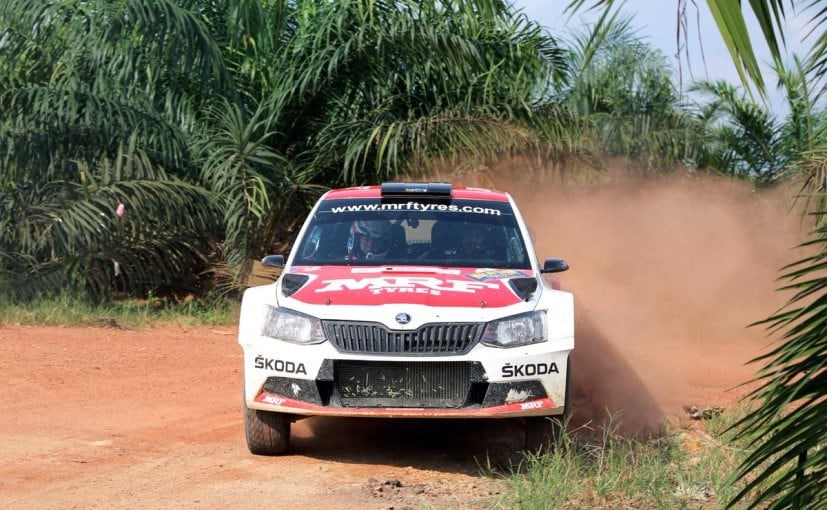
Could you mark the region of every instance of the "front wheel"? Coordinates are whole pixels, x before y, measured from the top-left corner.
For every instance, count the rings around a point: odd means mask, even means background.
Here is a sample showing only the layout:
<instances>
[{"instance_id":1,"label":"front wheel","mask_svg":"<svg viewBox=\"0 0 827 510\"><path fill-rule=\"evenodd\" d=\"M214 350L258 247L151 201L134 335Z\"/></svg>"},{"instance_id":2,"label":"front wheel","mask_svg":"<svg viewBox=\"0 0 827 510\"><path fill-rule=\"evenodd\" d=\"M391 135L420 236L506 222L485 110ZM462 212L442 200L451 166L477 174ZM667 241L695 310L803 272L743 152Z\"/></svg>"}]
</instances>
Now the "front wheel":
<instances>
[{"instance_id":1,"label":"front wheel","mask_svg":"<svg viewBox=\"0 0 827 510\"><path fill-rule=\"evenodd\" d=\"M256 455L266 455L270 456L284 454L288 447L290 436L290 419L283 413L264 411L248 408L243 400L245 433L249 451Z\"/></svg>"}]
</instances>

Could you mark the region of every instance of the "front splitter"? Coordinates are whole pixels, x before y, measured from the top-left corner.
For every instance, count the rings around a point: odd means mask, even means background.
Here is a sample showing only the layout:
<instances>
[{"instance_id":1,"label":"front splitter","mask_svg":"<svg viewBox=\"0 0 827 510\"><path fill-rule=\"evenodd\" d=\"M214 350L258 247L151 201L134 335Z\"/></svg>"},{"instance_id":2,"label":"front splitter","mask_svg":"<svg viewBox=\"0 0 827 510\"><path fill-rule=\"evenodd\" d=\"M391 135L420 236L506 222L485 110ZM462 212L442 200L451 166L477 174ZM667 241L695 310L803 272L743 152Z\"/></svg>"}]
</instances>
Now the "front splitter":
<instances>
[{"instance_id":1,"label":"front splitter","mask_svg":"<svg viewBox=\"0 0 827 510\"><path fill-rule=\"evenodd\" d=\"M509 403L497 406L456 409L434 408L391 408L327 407L288 398L282 395L266 392L262 392L255 398L254 403L248 407L261 410L309 416L373 417L392 418L501 418L535 416L547 416L562 415L564 411L563 406L557 406L550 399L545 398Z\"/></svg>"}]
</instances>

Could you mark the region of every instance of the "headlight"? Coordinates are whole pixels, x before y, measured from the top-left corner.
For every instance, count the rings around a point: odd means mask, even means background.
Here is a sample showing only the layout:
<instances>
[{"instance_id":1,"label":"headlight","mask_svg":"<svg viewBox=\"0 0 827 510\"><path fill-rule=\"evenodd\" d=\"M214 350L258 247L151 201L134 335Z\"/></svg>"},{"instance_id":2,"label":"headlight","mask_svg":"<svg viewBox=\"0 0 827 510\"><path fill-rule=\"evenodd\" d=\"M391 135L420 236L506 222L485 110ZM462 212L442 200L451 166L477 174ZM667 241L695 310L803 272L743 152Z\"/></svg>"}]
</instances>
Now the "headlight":
<instances>
[{"instance_id":1,"label":"headlight","mask_svg":"<svg viewBox=\"0 0 827 510\"><path fill-rule=\"evenodd\" d=\"M482 343L496 347L514 347L547 341L546 334L546 313L542 311L536 311L510 317L488 323L485 328L482 339Z\"/></svg>"},{"instance_id":2,"label":"headlight","mask_svg":"<svg viewBox=\"0 0 827 510\"><path fill-rule=\"evenodd\" d=\"M300 344L314 344L323 342L325 338L320 320L316 318L289 309L267 306L261 334L268 337Z\"/></svg>"}]
</instances>

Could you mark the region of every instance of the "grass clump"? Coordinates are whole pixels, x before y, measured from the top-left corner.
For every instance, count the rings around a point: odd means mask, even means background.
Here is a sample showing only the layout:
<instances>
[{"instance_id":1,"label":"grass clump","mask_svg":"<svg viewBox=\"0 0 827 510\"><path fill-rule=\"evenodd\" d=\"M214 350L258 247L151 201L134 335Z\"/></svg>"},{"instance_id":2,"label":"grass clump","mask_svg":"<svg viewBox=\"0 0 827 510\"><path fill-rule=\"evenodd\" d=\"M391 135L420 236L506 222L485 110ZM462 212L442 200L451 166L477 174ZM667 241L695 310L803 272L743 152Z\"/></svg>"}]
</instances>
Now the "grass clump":
<instances>
[{"instance_id":1,"label":"grass clump","mask_svg":"<svg viewBox=\"0 0 827 510\"><path fill-rule=\"evenodd\" d=\"M577 430L564 432L557 442L556 448L550 453L528 455L517 471L507 479L508 489L496 504L496 508L532 510L597 508L606 509L650 508L673 509L723 509L735 493L735 488L728 484L728 478L746 454L742 447L733 442L726 429L734 420L733 415L744 414L744 410L735 410L707 420L669 426L661 435L639 438L625 437L617 433L616 419L609 420L609 424L596 431L585 427Z\"/></svg>"},{"instance_id":2,"label":"grass clump","mask_svg":"<svg viewBox=\"0 0 827 510\"><path fill-rule=\"evenodd\" d=\"M240 306L239 300L224 296L210 295L200 297L188 296L180 300L149 295L146 299L126 299L95 303L84 297L71 293L41 294L29 300L21 301L15 300L9 296L0 294L0 324L24 325L101 326L132 328L140 328L155 322L170 323L183 326L208 325L230 325L236 323Z\"/></svg>"}]
</instances>

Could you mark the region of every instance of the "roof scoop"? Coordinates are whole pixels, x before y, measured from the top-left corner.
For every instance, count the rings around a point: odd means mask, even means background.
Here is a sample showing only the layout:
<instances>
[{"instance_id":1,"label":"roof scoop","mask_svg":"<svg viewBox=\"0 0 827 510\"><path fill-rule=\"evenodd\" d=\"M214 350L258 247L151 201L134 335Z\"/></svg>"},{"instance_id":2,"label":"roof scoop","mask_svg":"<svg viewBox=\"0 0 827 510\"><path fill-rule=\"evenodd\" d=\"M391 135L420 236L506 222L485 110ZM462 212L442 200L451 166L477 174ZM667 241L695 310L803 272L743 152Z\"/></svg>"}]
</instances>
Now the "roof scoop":
<instances>
[{"instance_id":1,"label":"roof scoop","mask_svg":"<svg viewBox=\"0 0 827 510\"><path fill-rule=\"evenodd\" d=\"M452 190L452 184L443 182L429 182L425 183L417 182L383 182L380 188L380 192L383 197L388 196L408 196L412 195L419 196L439 196L450 197Z\"/></svg>"}]
</instances>

